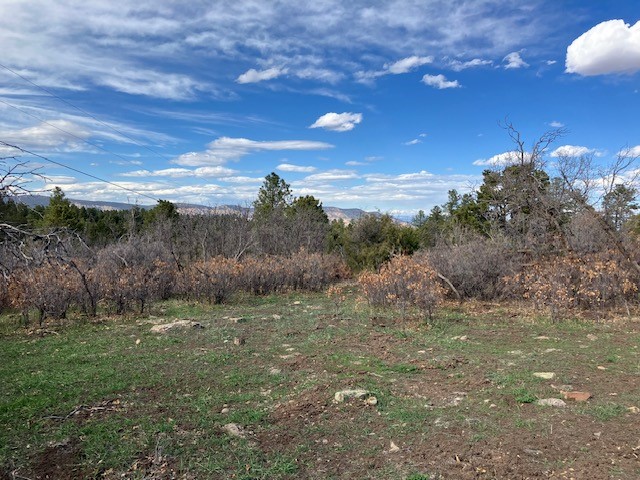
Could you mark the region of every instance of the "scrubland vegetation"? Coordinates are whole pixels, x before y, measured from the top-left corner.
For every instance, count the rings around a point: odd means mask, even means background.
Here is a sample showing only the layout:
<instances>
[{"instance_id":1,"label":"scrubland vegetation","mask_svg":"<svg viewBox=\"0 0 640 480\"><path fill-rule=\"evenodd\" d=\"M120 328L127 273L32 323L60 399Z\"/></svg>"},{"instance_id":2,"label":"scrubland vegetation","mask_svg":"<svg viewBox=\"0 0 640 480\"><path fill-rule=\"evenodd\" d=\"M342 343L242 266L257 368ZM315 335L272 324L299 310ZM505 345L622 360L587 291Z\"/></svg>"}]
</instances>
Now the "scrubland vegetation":
<instances>
[{"instance_id":1,"label":"scrubland vegetation","mask_svg":"<svg viewBox=\"0 0 640 480\"><path fill-rule=\"evenodd\" d=\"M329 222L320 202L312 196L293 197L288 184L274 173L267 175L250 214L182 215L166 200L147 210L107 211L75 207L56 189L48 206L30 209L12 199L10 182L0 197L0 290L3 403L0 410L0 474L13 478L354 478L569 478L575 468L592 478L638 478L636 445L619 430L636 420L639 367L637 325L601 322L608 318L632 317L638 306L640 248L633 157L622 151L610 169L594 171L588 157L558 159L551 169L544 161L547 149L562 132L549 132L527 148L514 128L506 127L516 147L509 165L484 172L482 185L473 193L450 192L446 204L418 214L408 226L384 214L369 214L350 223ZM595 402L560 413L530 409L535 401L573 388L571 383L595 393ZM336 405L331 401L335 389L364 387L377 402ZM185 318L198 328L162 336L149 333L150 326ZM602 434L609 437L618 450L593 447ZM531 374L559 370L553 385ZM575 424L583 444L579 451L569 439L576 435ZM557 455L547 448L559 438ZM225 423L241 430L223 433ZM606 340L596 345L588 335Z\"/></svg>"}]
</instances>

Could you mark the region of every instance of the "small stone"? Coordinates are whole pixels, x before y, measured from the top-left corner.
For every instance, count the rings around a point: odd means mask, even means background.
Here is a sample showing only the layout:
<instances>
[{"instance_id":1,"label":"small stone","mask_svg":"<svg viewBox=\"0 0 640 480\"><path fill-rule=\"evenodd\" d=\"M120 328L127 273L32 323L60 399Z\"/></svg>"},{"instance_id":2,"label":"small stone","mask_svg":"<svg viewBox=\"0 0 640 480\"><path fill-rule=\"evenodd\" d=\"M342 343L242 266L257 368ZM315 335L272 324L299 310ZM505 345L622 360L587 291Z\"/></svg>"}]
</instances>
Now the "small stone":
<instances>
[{"instance_id":1,"label":"small stone","mask_svg":"<svg viewBox=\"0 0 640 480\"><path fill-rule=\"evenodd\" d=\"M336 392L334 396L334 402L341 403L349 399L365 399L369 396L369 392L363 389L348 389Z\"/></svg>"},{"instance_id":2,"label":"small stone","mask_svg":"<svg viewBox=\"0 0 640 480\"><path fill-rule=\"evenodd\" d=\"M591 398L591 394L588 392L570 391L572 392L563 391L559 392L562 394L565 400L580 402L584 402Z\"/></svg>"},{"instance_id":3,"label":"small stone","mask_svg":"<svg viewBox=\"0 0 640 480\"><path fill-rule=\"evenodd\" d=\"M626 409L631 413L637 414L640 413L640 408L639 408L635 406L631 406Z\"/></svg>"},{"instance_id":4,"label":"small stone","mask_svg":"<svg viewBox=\"0 0 640 480\"><path fill-rule=\"evenodd\" d=\"M548 348L550 349L546 349L544 353L560 352L561 350L553 348Z\"/></svg>"},{"instance_id":5,"label":"small stone","mask_svg":"<svg viewBox=\"0 0 640 480\"><path fill-rule=\"evenodd\" d=\"M599 338L596 335L592 334L588 334L587 337L590 341L595 341Z\"/></svg>"},{"instance_id":6,"label":"small stone","mask_svg":"<svg viewBox=\"0 0 640 480\"><path fill-rule=\"evenodd\" d=\"M388 452L391 453L396 453L396 452L400 451L400 449L392 440L390 443L390 447Z\"/></svg>"},{"instance_id":7,"label":"small stone","mask_svg":"<svg viewBox=\"0 0 640 480\"><path fill-rule=\"evenodd\" d=\"M370 397L366 398L365 402L367 405L374 406L378 404L378 401L376 397L374 396L368 396Z\"/></svg>"},{"instance_id":8,"label":"small stone","mask_svg":"<svg viewBox=\"0 0 640 480\"><path fill-rule=\"evenodd\" d=\"M283 317L282 316L277 314L273 314L272 317L275 320L279 320Z\"/></svg>"},{"instance_id":9,"label":"small stone","mask_svg":"<svg viewBox=\"0 0 640 480\"><path fill-rule=\"evenodd\" d=\"M600 439L600 438L602 434L602 432L594 432L594 436L596 439Z\"/></svg>"},{"instance_id":10,"label":"small stone","mask_svg":"<svg viewBox=\"0 0 640 480\"><path fill-rule=\"evenodd\" d=\"M223 426L223 430L227 433L232 436L241 438L245 437L245 433L243 427L237 424L233 423L230 423Z\"/></svg>"},{"instance_id":11,"label":"small stone","mask_svg":"<svg viewBox=\"0 0 640 480\"><path fill-rule=\"evenodd\" d=\"M555 377L555 373L551 372L536 372L532 375L538 378L545 379L549 380L554 378Z\"/></svg>"},{"instance_id":12,"label":"small stone","mask_svg":"<svg viewBox=\"0 0 640 480\"><path fill-rule=\"evenodd\" d=\"M548 398L546 399L539 399L536 403L537 405L544 406L560 407L564 407L567 405L566 404L563 400L555 398Z\"/></svg>"},{"instance_id":13,"label":"small stone","mask_svg":"<svg viewBox=\"0 0 640 480\"><path fill-rule=\"evenodd\" d=\"M246 342L244 338L239 337L235 337L233 341L234 345L239 346L245 345Z\"/></svg>"},{"instance_id":14,"label":"small stone","mask_svg":"<svg viewBox=\"0 0 640 480\"><path fill-rule=\"evenodd\" d=\"M550 338L547 336L539 336L534 338L537 338L535 339L542 340L547 340Z\"/></svg>"},{"instance_id":15,"label":"small stone","mask_svg":"<svg viewBox=\"0 0 640 480\"><path fill-rule=\"evenodd\" d=\"M279 369L274 367L269 370L269 374L274 376L282 374L281 373L281 369Z\"/></svg>"},{"instance_id":16,"label":"small stone","mask_svg":"<svg viewBox=\"0 0 640 480\"><path fill-rule=\"evenodd\" d=\"M492 403L489 407L492 408L496 408L497 406L497 405Z\"/></svg>"},{"instance_id":17,"label":"small stone","mask_svg":"<svg viewBox=\"0 0 640 480\"><path fill-rule=\"evenodd\" d=\"M219 412L224 415L224 414L228 414L230 411L230 409L226 407L225 408L221 408L223 409Z\"/></svg>"},{"instance_id":18,"label":"small stone","mask_svg":"<svg viewBox=\"0 0 640 480\"><path fill-rule=\"evenodd\" d=\"M142 342L141 341L140 339L136 339L135 344L138 345Z\"/></svg>"},{"instance_id":19,"label":"small stone","mask_svg":"<svg viewBox=\"0 0 640 480\"><path fill-rule=\"evenodd\" d=\"M294 300L293 305L301 305L301 301L295 301Z\"/></svg>"},{"instance_id":20,"label":"small stone","mask_svg":"<svg viewBox=\"0 0 640 480\"><path fill-rule=\"evenodd\" d=\"M597 369L600 370L607 370L607 368L603 366L597 366Z\"/></svg>"},{"instance_id":21,"label":"small stone","mask_svg":"<svg viewBox=\"0 0 640 480\"><path fill-rule=\"evenodd\" d=\"M542 454L543 453L542 451L533 449L526 448L522 450L528 454L534 456L538 456Z\"/></svg>"}]
</instances>

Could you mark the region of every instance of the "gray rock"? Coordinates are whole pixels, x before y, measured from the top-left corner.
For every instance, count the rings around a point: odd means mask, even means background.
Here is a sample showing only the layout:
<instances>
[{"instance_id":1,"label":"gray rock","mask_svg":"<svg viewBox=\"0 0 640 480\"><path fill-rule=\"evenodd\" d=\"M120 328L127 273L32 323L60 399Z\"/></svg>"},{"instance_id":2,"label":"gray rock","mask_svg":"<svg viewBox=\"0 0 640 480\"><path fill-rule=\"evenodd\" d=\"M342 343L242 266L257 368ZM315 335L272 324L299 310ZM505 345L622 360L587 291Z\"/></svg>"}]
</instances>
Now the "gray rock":
<instances>
[{"instance_id":1,"label":"gray rock","mask_svg":"<svg viewBox=\"0 0 640 480\"><path fill-rule=\"evenodd\" d=\"M555 398L548 398L546 399L539 399L536 403L536 405L545 406L560 407L564 407L567 405L566 404L563 400Z\"/></svg>"},{"instance_id":2,"label":"gray rock","mask_svg":"<svg viewBox=\"0 0 640 480\"><path fill-rule=\"evenodd\" d=\"M342 403L349 399L360 399L364 400L371 395L367 390L361 389L347 389L340 391L336 392L334 396L334 401L338 403Z\"/></svg>"},{"instance_id":3,"label":"gray rock","mask_svg":"<svg viewBox=\"0 0 640 480\"><path fill-rule=\"evenodd\" d=\"M235 437L244 438L246 434L245 435L244 429L243 427L237 424L233 423L230 423L223 426L223 430L230 435Z\"/></svg>"}]
</instances>

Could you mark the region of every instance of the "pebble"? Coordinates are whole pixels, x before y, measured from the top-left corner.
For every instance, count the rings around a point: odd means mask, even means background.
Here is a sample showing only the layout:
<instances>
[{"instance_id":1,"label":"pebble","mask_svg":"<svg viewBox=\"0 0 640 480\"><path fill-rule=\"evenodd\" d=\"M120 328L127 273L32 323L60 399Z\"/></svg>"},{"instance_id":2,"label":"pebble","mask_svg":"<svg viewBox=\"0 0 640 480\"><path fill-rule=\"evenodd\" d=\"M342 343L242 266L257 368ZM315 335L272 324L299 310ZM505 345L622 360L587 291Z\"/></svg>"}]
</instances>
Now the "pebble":
<instances>
[{"instance_id":1,"label":"pebble","mask_svg":"<svg viewBox=\"0 0 640 480\"><path fill-rule=\"evenodd\" d=\"M536 372L532 375L538 378L547 379L552 379L555 377L555 373L551 372Z\"/></svg>"}]
</instances>

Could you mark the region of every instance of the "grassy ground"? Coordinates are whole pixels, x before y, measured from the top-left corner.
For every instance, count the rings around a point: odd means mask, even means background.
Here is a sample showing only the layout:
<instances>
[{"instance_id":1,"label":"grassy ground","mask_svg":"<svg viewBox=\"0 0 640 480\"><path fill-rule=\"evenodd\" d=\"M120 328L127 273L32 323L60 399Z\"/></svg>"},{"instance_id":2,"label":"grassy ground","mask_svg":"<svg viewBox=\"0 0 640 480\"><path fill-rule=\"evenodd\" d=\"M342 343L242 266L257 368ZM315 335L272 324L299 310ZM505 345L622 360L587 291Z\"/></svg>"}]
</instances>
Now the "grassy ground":
<instances>
[{"instance_id":1,"label":"grassy ground","mask_svg":"<svg viewBox=\"0 0 640 480\"><path fill-rule=\"evenodd\" d=\"M552 324L543 319L523 318L500 306L476 305L444 308L430 325L418 320L400 321L388 313L371 320L371 311L356 303L353 293L338 308L322 294L239 298L230 306L191 305L175 301L153 306L153 315L133 318L103 318L98 321L68 321L63 325L48 324L45 331L25 331L14 316L0 317L0 478L191 478L290 479L317 478L452 479L529 478L640 479L640 414L633 407L640 407L640 324L633 320L594 323L570 321ZM565 408L535 405L537 398L562 398L561 390L589 391L593 398L581 403L568 402ZM364 388L378 400L374 406L358 399L334 404L334 392L348 388ZM187 318L203 326L180 328L161 334L151 332L152 326ZM237 424L242 437L227 433L224 425ZM554 372L553 379L536 378L534 372Z\"/></svg>"}]
</instances>

